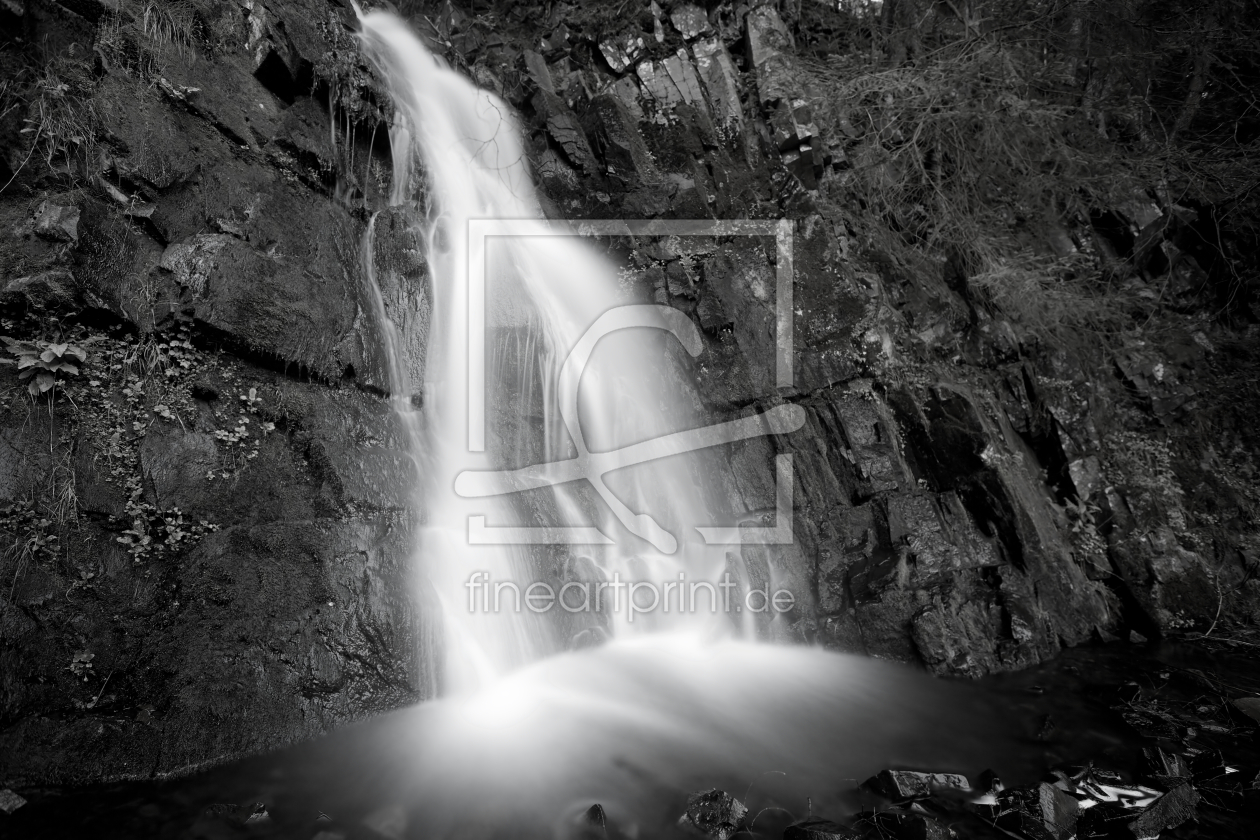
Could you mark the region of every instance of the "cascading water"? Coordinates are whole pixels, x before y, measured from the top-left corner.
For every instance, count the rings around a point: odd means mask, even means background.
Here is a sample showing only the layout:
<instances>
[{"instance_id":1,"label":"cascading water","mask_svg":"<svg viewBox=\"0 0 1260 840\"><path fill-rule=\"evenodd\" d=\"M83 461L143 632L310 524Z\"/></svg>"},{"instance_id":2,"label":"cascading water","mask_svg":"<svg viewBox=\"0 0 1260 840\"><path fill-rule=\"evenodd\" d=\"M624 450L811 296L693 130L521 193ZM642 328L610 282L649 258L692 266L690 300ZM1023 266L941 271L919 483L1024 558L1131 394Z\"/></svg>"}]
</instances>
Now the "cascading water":
<instances>
[{"instance_id":1,"label":"cascading water","mask_svg":"<svg viewBox=\"0 0 1260 840\"><path fill-rule=\"evenodd\" d=\"M611 604L587 618L615 636L666 629L717 632L726 621L704 600L698 610L675 606L634 614L616 583L650 581L653 592L639 591L639 602L650 603L668 581L705 582L699 597L718 599L718 578L728 565L726 546L707 546L696 529L723 512L704 486L703 452L652 461L591 481L598 498L565 483L545 489L525 475L518 483L488 478L495 470L581 461L581 456L651 440L698 425L686 393L669 385L670 349L652 332L671 331L692 353L699 349L699 335L688 319L663 307L627 307L613 267L571 236L556 235L541 218L519 136L506 105L436 60L396 17L376 12L362 17L364 50L388 85L398 113L391 137L395 150L394 201L404 201L418 162L427 181L428 218L422 220L435 305L426 366L424 436L426 525L419 543L419 560L443 607L447 688L472 688L555 649L554 627L516 604L545 560L558 556L571 577L612 581ZM597 519L590 530L612 537L612 543L550 554L530 544L487 544L470 530L477 527L537 526L533 514L553 516L569 528ZM470 223L511 219L511 235L470 239ZM588 335L602 315L640 327ZM508 505L491 494L523 489L536 491ZM470 328L470 315L485 324L485 334ZM500 602L499 587L516 584ZM530 424L534 409L542 413L541 424Z\"/></svg>"},{"instance_id":2,"label":"cascading water","mask_svg":"<svg viewBox=\"0 0 1260 840\"><path fill-rule=\"evenodd\" d=\"M728 616L705 609L614 610L567 625L506 603L498 610L473 608L480 589L468 585L473 572L522 588L549 564L566 580L716 581L729 564L726 547L706 545L695 528L729 517L702 451L659 457L698 427L690 395L667 384L681 380L678 349L699 352L698 335L683 316L622 299L611 267L570 237L552 236L537 207L521 143L506 106L436 60L393 14L361 15L363 49L395 98L393 203L415 202L430 269L433 301L422 418L413 412L398 343L377 289L370 289L394 405L416 442L426 516L416 558L442 605L446 698L345 731L284 759L296 800L353 819L388 822L391 836L569 836L573 816L597 801L632 836L651 836L674 819L687 790L716 784L759 787L763 800L805 814L811 802L825 808L858 778L897 763L974 769L983 716L958 689L883 663L825 652L736 641ZM472 540L470 527L527 528L545 521L586 528L592 545L549 549L540 539ZM469 231L487 220L512 220L512 234L469 243ZM559 653L575 630L614 639L591 650ZM773 431L790 431L801 417L790 409L751 420ZM616 448L640 453L627 469L591 469ZM610 319L635 327L602 335L591 328ZM470 313L484 306L486 333L468 329ZM372 224L363 255L371 284ZM427 185L425 197L407 194L421 174ZM574 488L579 477L594 485L593 493ZM485 286L469 281L485 268ZM510 504L496 494L515 490Z\"/></svg>"}]
</instances>

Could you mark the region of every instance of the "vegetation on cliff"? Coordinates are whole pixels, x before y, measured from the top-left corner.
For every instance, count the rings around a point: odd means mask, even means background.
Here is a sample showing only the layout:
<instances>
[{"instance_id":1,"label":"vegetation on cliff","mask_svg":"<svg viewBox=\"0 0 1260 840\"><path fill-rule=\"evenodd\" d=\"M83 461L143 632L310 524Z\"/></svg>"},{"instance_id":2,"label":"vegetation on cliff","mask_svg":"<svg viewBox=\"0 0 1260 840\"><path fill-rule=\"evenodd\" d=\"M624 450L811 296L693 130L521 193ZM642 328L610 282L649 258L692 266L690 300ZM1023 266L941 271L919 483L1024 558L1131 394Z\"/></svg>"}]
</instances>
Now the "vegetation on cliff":
<instances>
[{"instance_id":1,"label":"vegetation on cliff","mask_svg":"<svg viewBox=\"0 0 1260 840\"><path fill-rule=\"evenodd\" d=\"M909 263L925 252L943 256L982 294L982 304L1007 312L1044 338L1063 340L1065 327L1111 336L1146 326L1175 293L1161 277L1188 271L1210 316L1247 322L1260 266L1260 102L1260 8L1238 0L1189 5L1158 0L967 0L961 3L888 0L882 6L840 3L849 13L828 16L829 47L805 37L816 118L852 166L828 190L834 200L855 208L881 246ZM822 16L817 4L801 5L802 27Z\"/></svg>"}]
</instances>

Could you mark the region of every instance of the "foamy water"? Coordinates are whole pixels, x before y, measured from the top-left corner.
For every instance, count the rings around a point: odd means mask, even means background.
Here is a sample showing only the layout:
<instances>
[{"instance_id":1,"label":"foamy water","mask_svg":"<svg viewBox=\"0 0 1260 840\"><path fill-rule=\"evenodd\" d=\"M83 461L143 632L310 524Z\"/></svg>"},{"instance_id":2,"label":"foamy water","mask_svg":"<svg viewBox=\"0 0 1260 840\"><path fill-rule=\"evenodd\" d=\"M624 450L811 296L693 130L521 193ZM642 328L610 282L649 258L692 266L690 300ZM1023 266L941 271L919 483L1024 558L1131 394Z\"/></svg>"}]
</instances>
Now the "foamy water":
<instances>
[{"instance_id":1,"label":"foamy water","mask_svg":"<svg viewBox=\"0 0 1260 840\"><path fill-rule=\"evenodd\" d=\"M838 819L851 811L856 784L891 765L974 773L1003 758L993 714L967 686L939 682L891 664L802 647L784 648L730 640L707 643L663 634L616 641L594 650L561 654L516 671L470 696L439 700L350 729L301 750L288 760L288 785L346 826L387 817L408 837L574 837L575 818L596 802L602 804L612 821L626 836L658 837L676 821L690 792L720 786L759 810L772 805L802 817L810 811Z\"/></svg>"}]
</instances>

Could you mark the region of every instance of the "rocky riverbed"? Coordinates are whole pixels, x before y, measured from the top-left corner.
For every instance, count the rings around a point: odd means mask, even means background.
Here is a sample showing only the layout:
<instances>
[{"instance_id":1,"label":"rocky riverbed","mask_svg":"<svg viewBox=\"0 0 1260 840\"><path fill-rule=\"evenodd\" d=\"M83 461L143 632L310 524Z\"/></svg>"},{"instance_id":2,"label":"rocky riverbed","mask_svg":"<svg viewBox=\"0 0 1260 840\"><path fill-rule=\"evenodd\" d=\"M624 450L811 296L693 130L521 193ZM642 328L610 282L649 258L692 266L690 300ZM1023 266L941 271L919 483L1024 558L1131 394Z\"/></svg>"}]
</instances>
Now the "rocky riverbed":
<instances>
[{"instance_id":1,"label":"rocky riverbed","mask_svg":"<svg viewBox=\"0 0 1260 840\"><path fill-rule=\"evenodd\" d=\"M504 824L486 836L558 836L572 838L694 837L805 840L932 840L1015 837L1027 839L1250 838L1260 814L1260 637L1249 634L1161 643L1134 641L1073 649L1050 662L1018 673L981 680L983 693L1007 710L1022 732L1008 765L984 768L969 777L937 767L892 767L868 779L854 779L847 791L820 791L808 808L766 795L763 774L751 774L737 790L658 790L646 812L614 822L597 803L555 823L558 835L529 824ZM409 835L406 815L400 808L361 809L367 816L349 821L303 786L320 773L300 773L281 753L165 783L131 783L85 789L28 788L3 794L1 826L13 838L215 838L280 837L298 840L398 840ZM839 792L844 805L813 810Z\"/></svg>"}]
</instances>

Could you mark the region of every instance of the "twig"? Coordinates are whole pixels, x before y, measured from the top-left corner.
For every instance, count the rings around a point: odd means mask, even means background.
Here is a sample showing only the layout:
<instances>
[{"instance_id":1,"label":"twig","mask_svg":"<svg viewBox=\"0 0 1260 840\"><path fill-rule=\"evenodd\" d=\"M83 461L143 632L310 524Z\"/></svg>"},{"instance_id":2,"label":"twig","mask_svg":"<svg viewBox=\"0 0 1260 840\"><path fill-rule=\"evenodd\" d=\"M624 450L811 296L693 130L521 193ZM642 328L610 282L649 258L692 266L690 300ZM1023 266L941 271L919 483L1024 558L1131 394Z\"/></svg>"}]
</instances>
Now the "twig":
<instances>
[{"instance_id":1,"label":"twig","mask_svg":"<svg viewBox=\"0 0 1260 840\"><path fill-rule=\"evenodd\" d=\"M1214 584L1218 594L1218 602L1216 612L1213 620L1209 628L1203 635L1204 639L1209 638L1217 625L1222 610L1224 597L1224 592L1221 588L1219 582L1219 577L1214 574Z\"/></svg>"},{"instance_id":2,"label":"twig","mask_svg":"<svg viewBox=\"0 0 1260 840\"><path fill-rule=\"evenodd\" d=\"M767 775L773 775L775 774L785 776L789 775L784 771L772 770L770 771L765 771L756 779L749 784L745 792L744 801L747 802L752 788L761 778Z\"/></svg>"},{"instance_id":3,"label":"twig","mask_svg":"<svg viewBox=\"0 0 1260 840\"><path fill-rule=\"evenodd\" d=\"M96 696L90 704L88 704L88 708L94 708L99 701L114 672L112 671L108 674Z\"/></svg>"},{"instance_id":4,"label":"twig","mask_svg":"<svg viewBox=\"0 0 1260 840\"><path fill-rule=\"evenodd\" d=\"M0 190L0 194L11 185L13 181L25 167L29 161L38 145L38 133L32 144L31 148L26 157L20 165L14 171L10 178Z\"/></svg>"}]
</instances>

